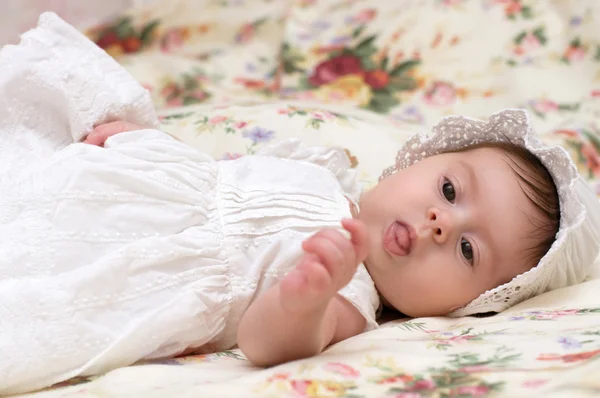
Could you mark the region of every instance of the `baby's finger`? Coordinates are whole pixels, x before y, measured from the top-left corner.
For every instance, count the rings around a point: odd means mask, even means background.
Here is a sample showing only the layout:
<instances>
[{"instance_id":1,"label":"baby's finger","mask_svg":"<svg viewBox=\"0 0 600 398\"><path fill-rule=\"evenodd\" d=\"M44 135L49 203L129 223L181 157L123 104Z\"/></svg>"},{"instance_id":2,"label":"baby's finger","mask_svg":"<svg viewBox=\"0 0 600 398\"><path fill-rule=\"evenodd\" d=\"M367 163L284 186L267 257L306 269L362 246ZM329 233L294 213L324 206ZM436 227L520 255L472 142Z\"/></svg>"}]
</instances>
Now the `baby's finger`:
<instances>
[{"instance_id":1,"label":"baby's finger","mask_svg":"<svg viewBox=\"0 0 600 398\"><path fill-rule=\"evenodd\" d=\"M87 135L87 136L83 142L87 144L99 146L103 145L105 140L103 136L99 134L95 131L94 131Z\"/></svg>"},{"instance_id":2,"label":"baby's finger","mask_svg":"<svg viewBox=\"0 0 600 398\"><path fill-rule=\"evenodd\" d=\"M315 254L323 265L328 270L330 274L334 275L337 269L344 266L348 263L347 254L341 249L337 243L329 239L323 234L319 233L312 238L304 242L303 247L306 252Z\"/></svg>"},{"instance_id":3,"label":"baby's finger","mask_svg":"<svg viewBox=\"0 0 600 398\"><path fill-rule=\"evenodd\" d=\"M307 280L309 288L311 293L321 293L326 290L331 284L332 280L331 276L326 268L318 261L307 258L307 260L300 265L300 269L304 274Z\"/></svg>"},{"instance_id":4,"label":"baby's finger","mask_svg":"<svg viewBox=\"0 0 600 398\"><path fill-rule=\"evenodd\" d=\"M354 219L342 219L342 225L351 235L351 241L355 249L357 262L363 262L367 256L370 244L370 238L367 231L366 227L362 221Z\"/></svg>"},{"instance_id":5,"label":"baby's finger","mask_svg":"<svg viewBox=\"0 0 600 398\"><path fill-rule=\"evenodd\" d=\"M329 240L334 244L340 248L344 252L353 249L353 246L348 237L344 235L342 231L334 229L323 229L313 236L306 241L309 241L315 239L325 239Z\"/></svg>"}]
</instances>

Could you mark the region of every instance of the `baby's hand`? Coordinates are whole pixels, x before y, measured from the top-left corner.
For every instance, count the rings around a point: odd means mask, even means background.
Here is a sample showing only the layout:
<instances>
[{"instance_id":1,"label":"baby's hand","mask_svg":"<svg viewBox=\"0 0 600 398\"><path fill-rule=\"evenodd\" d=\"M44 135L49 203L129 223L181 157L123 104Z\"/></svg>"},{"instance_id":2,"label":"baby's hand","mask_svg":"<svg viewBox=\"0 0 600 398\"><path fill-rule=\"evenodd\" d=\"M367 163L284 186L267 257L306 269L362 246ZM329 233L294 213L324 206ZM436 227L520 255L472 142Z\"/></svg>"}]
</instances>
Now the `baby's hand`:
<instances>
[{"instance_id":1,"label":"baby's hand","mask_svg":"<svg viewBox=\"0 0 600 398\"><path fill-rule=\"evenodd\" d=\"M103 147L107 139L112 136L121 133L131 131L139 130L142 128L136 124L120 121L103 124L96 126L92 132L87 136L83 142L87 144L99 146Z\"/></svg>"},{"instance_id":2,"label":"baby's hand","mask_svg":"<svg viewBox=\"0 0 600 398\"><path fill-rule=\"evenodd\" d=\"M305 253L294 270L289 273L280 283L280 296L284 307L290 311L299 312L313 310L319 306L325 307L338 291L350 282L359 264L366 258L369 245L369 238L365 225L360 221L351 219L342 221L343 227L352 235L350 240L337 230L329 229L322 230L302 243Z\"/></svg>"}]
</instances>

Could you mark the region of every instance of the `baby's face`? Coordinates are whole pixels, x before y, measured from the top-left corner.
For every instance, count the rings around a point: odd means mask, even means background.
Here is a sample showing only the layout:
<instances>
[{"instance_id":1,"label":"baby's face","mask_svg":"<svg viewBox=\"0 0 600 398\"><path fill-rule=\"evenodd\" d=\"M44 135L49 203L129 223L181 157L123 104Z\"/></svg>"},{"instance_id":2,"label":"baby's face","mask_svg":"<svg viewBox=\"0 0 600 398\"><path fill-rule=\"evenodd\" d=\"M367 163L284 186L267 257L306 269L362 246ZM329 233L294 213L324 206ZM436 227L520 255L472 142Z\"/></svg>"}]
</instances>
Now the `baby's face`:
<instances>
[{"instance_id":1,"label":"baby's face","mask_svg":"<svg viewBox=\"0 0 600 398\"><path fill-rule=\"evenodd\" d=\"M423 160L386 178L361 198L359 218L365 223L372 239L372 246L366 261L366 265L379 291L389 304L407 316L431 316L444 315L468 303L484 292L508 281L526 270L526 250L534 244L529 238L534 228L527 215L535 215L536 211L523 192L505 154L497 149L481 148L465 152L437 155Z\"/></svg>"}]
</instances>

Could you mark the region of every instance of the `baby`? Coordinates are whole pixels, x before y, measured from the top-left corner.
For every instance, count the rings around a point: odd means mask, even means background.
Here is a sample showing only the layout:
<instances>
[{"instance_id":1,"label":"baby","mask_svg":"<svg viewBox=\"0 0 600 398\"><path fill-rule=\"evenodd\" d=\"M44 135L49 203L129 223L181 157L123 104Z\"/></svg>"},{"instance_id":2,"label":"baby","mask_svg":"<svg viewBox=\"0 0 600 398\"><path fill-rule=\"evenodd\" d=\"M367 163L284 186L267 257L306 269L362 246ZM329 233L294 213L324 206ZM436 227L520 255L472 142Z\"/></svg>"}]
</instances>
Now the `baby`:
<instances>
[{"instance_id":1,"label":"baby","mask_svg":"<svg viewBox=\"0 0 600 398\"><path fill-rule=\"evenodd\" d=\"M491 117L489 124L450 117L437 126L429 140L415 135L399 153L397 161L376 186L363 194L342 150L307 147L296 141L285 141L254 156L219 162L162 132L122 122L100 125L80 143L69 145L38 164L35 169L2 188L0 212L0 270L4 280L0 287L0 316L4 333L0 345L26 347L27 354L13 357L7 349L1 366L2 384L16 391L44 386L81 374L94 374L145 359L239 347L252 363L266 366L315 355L332 344L377 327L376 315L380 302L408 316L464 315L501 310L534 294L583 281L598 250L598 212L594 196L578 176L563 149L540 147L531 133L525 112L507 110ZM453 141L457 124L461 132L459 141Z\"/></svg>"},{"instance_id":2,"label":"baby","mask_svg":"<svg viewBox=\"0 0 600 398\"><path fill-rule=\"evenodd\" d=\"M444 315L459 316L501 311L532 296L580 282L588 278L600 245L600 213L596 199L563 148L542 146L533 133L525 111L504 110L484 122L458 117L445 118L428 137L416 135L400 149L394 166L384 172L378 184L364 194L342 149L306 146L294 140L263 148L257 155L221 162L151 126L156 126L154 110L146 92L121 67L59 18L47 13L18 46L1 50L0 112L0 395L37 390L79 375L98 374L145 359L169 357L191 352L212 352L238 346L253 364L266 366L318 354L332 344L377 327L376 315L383 304L411 317ZM111 119L138 121L141 126L124 122L93 125Z\"/></svg>"}]
</instances>

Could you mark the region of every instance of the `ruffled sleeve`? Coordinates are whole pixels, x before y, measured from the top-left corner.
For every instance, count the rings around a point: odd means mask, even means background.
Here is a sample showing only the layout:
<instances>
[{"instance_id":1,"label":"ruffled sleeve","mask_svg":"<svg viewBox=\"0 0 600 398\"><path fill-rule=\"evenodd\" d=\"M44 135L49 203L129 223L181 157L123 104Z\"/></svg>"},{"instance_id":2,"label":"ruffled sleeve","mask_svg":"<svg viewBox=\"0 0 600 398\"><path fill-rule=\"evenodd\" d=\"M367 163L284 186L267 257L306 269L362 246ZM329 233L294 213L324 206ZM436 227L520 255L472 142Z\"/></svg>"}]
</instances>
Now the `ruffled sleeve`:
<instances>
[{"instance_id":1,"label":"ruffled sleeve","mask_svg":"<svg viewBox=\"0 0 600 398\"><path fill-rule=\"evenodd\" d=\"M40 16L38 26L22 35L20 45L7 45L0 50L0 158L0 169L3 174L11 174L14 178L31 163L50 155L68 144L82 140L97 124L115 120L122 120L137 124L145 128L158 127L158 121L149 93L121 66L107 54L74 28L52 13L45 13Z\"/></svg>"},{"instance_id":2,"label":"ruffled sleeve","mask_svg":"<svg viewBox=\"0 0 600 398\"><path fill-rule=\"evenodd\" d=\"M280 141L266 146L261 149L255 154L259 156L270 156L299 161L303 161L319 165L327 169L333 173L344 191L347 197L356 204L362 192L362 187L357 178L357 174L356 170L352 169L350 161L342 148L334 147L309 146L297 139L289 139Z\"/></svg>"}]
</instances>

